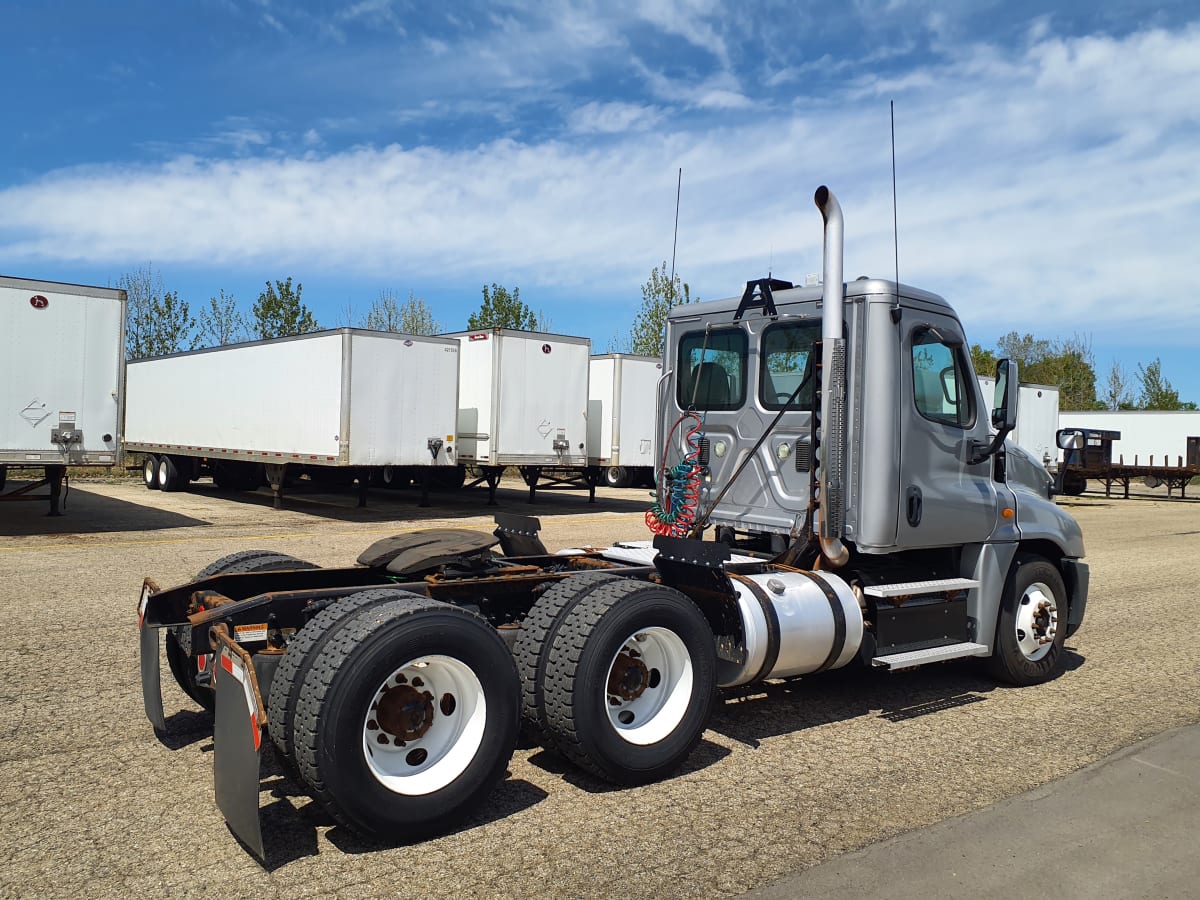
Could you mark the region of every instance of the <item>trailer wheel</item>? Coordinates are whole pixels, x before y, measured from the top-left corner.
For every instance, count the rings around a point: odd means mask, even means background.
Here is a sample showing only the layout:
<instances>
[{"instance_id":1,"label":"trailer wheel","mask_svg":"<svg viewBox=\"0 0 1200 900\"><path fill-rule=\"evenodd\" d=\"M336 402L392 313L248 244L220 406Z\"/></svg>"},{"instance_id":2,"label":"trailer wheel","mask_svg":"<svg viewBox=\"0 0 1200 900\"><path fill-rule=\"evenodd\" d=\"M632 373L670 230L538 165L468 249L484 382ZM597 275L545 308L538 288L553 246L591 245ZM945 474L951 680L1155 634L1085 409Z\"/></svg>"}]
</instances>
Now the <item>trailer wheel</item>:
<instances>
[{"instance_id":1,"label":"trailer wheel","mask_svg":"<svg viewBox=\"0 0 1200 900\"><path fill-rule=\"evenodd\" d=\"M318 800L337 821L364 834L394 840L413 839L448 830L480 804L504 774L516 742L519 718L519 691L514 660L500 636L484 619L466 610L415 596L366 609L335 627L304 680L296 710L294 741L297 766Z\"/></svg>"},{"instance_id":2,"label":"trailer wheel","mask_svg":"<svg viewBox=\"0 0 1200 900\"><path fill-rule=\"evenodd\" d=\"M632 478L632 473L628 468L621 466L613 466L605 468L604 472L605 483L608 487L615 488L623 488L628 487L633 483Z\"/></svg>"},{"instance_id":3,"label":"trailer wheel","mask_svg":"<svg viewBox=\"0 0 1200 900\"><path fill-rule=\"evenodd\" d=\"M1049 680L1058 669L1066 636L1067 596L1062 577L1056 566L1042 557L1023 554L1018 556L1005 588L998 618L995 645L987 666L995 678L1020 686L1034 685Z\"/></svg>"},{"instance_id":4,"label":"trailer wheel","mask_svg":"<svg viewBox=\"0 0 1200 900\"><path fill-rule=\"evenodd\" d=\"M706 619L688 597L669 587L626 580L599 587L568 611L548 652L544 683L546 719L558 749L580 767L611 782L628 785L645 783L666 777L680 765L698 743L711 715L716 691L714 638Z\"/></svg>"},{"instance_id":5,"label":"trailer wheel","mask_svg":"<svg viewBox=\"0 0 1200 900\"><path fill-rule=\"evenodd\" d=\"M521 677L522 691L522 724L540 744L549 748L555 746L547 725L544 698L544 681L547 658L558 630L567 612L601 585L624 580L614 573L593 572L570 576L554 585L538 599L525 617L513 649L513 654Z\"/></svg>"},{"instance_id":6,"label":"trailer wheel","mask_svg":"<svg viewBox=\"0 0 1200 900\"><path fill-rule=\"evenodd\" d=\"M177 466L173 457L164 454L157 459L157 486L159 490L166 492L174 492L180 489L182 479Z\"/></svg>"},{"instance_id":7,"label":"trailer wheel","mask_svg":"<svg viewBox=\"0 0 1200 900\"><path fill-rule=\"evenodd\" d=\"M188 696L205 709L211 711L215 703L214 694L210 688L199 683L198 659L191 654L191 629L186 626L175 626L167 629L164 644L169 667L178 685ZM313 569L318 567L313 564L289 555L269 550L244 550L222 557L206 566L197 573L196 580L222 574L233 574L294 569Z\"/></svg>"},{"instance_id":8,"label":"trailer wheel","mask_svg":"<svg viewBox=\"0 0 1200 900\"><path fill-rule=\"evenodd\" d=\"M147 454L144 458L142 467L144 484L148 490L158 490L158 458L152 454Z\"/></svg>"},{"instance_id":9,"label":"trailer wheel","mask_svg":"<svg viewBox=\"0 0 1200 900\"><path fill-rule=\"evenodd\" d=\"M1082 475L1076 472L1068 472L1064 474L1063 483L1063 493L1070 496L1078 496L1085 492L1087 485L1087 479Z\"/></svg>"},{"instance_id":10,"label":"trailer wheel","mask_svg":"<svg viewBox=\"0 0 1200 900\"><path fill-rule=\"evenodd\" d=\"M293 636L272 680L268 698L268 721L271 738L285 758L294 761L294 717L301 686L309 670L337 624L367 607L415 595L395 589L380 588L361 591L337 599L319 612Z\"/></svg>"}]
</instances>

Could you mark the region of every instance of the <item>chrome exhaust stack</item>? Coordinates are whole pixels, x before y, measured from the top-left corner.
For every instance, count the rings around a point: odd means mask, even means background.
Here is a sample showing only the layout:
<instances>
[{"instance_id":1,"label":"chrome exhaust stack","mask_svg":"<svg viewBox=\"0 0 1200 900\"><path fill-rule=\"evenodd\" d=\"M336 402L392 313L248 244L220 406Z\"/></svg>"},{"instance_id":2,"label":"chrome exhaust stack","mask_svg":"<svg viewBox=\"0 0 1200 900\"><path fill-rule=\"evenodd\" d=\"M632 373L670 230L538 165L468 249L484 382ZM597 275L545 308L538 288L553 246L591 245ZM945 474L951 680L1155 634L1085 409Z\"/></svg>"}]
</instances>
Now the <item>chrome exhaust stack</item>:
<instances>
[{"instance_id":1,"label":"chrome exhaust stack","mask_svg":"<svg viewBox=\"0 0 1200 900\"><path fill-rule=\"evenodd\" d=\"M822 371L820 404L819 495L819 518L818 531L822 555L830 566L840 567L849 560L849 551L841 541L844 519L844 474L846 443L846 343L843 337L843 314L844 294L843 271L843 219L840 204L827 186L820 186L813 198L824 219L822 309Z\"/></svg>"}]
</instances>

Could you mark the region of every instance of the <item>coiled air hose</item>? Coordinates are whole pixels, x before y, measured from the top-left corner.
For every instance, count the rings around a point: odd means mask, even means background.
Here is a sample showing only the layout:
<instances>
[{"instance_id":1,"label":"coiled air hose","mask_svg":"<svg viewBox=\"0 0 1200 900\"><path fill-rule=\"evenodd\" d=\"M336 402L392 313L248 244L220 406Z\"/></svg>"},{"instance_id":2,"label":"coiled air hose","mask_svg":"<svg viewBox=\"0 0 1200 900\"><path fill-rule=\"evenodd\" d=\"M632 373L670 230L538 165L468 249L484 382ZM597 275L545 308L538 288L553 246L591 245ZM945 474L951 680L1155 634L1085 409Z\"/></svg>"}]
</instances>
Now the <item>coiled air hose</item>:
<instances>
[{"instance_id":1,"label":"coiled air hose","mask_svg":"<svg viewBox=\"0 0 1200 900\"><path fill-rule=\"evenodd\" d=\"M685 412L672 426L665 441L661 467L661 479L654 504L645 514L645 523L654 534L672 537L686 537L697 515L701 491L700 438L704 423L696 412ZM680 462L668 469L666 465L667 453L676 430L690 418L694 423L685 437L686 451Z\"/></svg>"}]
</instances>

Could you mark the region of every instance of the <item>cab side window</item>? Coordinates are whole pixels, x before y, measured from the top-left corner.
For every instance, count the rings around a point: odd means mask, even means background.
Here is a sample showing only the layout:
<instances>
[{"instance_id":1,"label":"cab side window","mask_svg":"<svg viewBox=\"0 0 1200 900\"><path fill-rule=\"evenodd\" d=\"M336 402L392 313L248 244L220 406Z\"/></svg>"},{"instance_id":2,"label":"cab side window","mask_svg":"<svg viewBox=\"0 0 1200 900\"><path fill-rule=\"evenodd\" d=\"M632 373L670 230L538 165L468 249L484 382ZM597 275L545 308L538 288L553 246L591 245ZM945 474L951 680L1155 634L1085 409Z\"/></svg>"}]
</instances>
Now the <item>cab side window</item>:
<instances>
[{"instance_id":1,"label":"cab side window","mask_svg":"<svg viewBox=\"0 0 1200 900\"><path fill-rule=\"evenodd\" d=\"M915 334L912 346L912 364L914 400L918 411L923 417L943 424L965 428L974 425L974 393L969 382L969 369L965 363L961 346L957 347L946 344L932 329Z\"/></svg>"},{"instance_id":2,"label":"cab side window","mask_svg":"<svg viewBox=\"0 0 1200 900\"><path fill-rule=\"evenodd\" d=\"M707 411L740 409L745 402L748 340L744 330L736 329L688 332L680 338L678 357L677 403L681 409Z\"/></svg>"}]
</instances>

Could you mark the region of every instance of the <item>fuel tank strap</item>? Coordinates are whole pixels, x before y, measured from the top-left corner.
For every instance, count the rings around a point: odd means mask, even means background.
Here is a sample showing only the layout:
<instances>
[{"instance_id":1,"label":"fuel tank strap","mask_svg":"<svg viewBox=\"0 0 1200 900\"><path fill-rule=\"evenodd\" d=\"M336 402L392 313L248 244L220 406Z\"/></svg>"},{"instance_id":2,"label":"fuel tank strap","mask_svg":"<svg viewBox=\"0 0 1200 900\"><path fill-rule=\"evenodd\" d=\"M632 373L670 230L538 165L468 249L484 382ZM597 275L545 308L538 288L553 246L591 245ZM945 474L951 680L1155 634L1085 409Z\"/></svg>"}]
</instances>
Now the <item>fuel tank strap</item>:
<instances>
[{"instance_id":1,"label":"fuel tank strap","mask_svg":"<svg viewBox=\"0 0 1200 900\"><path fill-rule=\"evenodd\" d=\"M824 579L812 572L805 570L796 570L801 574L807 577L820 588L829 602L834 624L834 635L829 653L824 661L814 672L824 671L833 666L844 650L847 634L847 626L844 609L839 598L834 590Z\"/></svg>"},{"instance_id":2,"label":"fuel tank strap","mask_svg":"<svg viewBox=\"0 0 1200 900\"><path fill-rule=\"evenodd\" d=\"M775 666L780 652L781 636L777 611L761 586L746 576L726 571L728 577L746 586L761 607L766 624L768 637L766 652L761 667L747 683L756 683L767 678Z\"/></svg>"}]
</instances>

